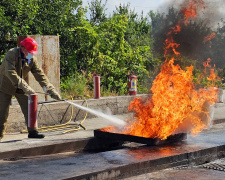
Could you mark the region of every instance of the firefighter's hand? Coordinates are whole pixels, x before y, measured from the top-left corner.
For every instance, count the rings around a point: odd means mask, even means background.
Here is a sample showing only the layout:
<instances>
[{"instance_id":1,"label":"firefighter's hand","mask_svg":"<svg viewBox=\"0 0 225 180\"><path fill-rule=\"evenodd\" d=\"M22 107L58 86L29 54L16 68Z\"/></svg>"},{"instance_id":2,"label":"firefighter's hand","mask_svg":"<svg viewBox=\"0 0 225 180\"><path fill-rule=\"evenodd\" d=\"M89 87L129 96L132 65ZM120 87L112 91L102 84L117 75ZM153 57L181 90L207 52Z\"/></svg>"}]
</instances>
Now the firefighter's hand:
<instances>
[{"instance_id":1,"label":"firefighter's hand","mask_svg":"<svg viewBox=\"0 0 225 180\"><path fill-rule=\"evenodd\" d=\"M27 84L25 80L21 79L20 80L18 84L18 88L22 89L24 93L28 95L31 94L35 94L35 91Z\"/></svg>"},{"instance_id":2,"label":"firefighter's hand","mask_svg":"<svg viewBox=\"0 0 225 180\"><path fill-rule=\"evenodd\" d=\"M29 86L25 87L21 89L23 90L25 94L30 95L31 94L35 94L35 91Z\"/></svg>"},{"instance_id":3,"label":"firefighter's hand","mask_svg":"<svg viewBox=\"0 0 225 180\"><path fill-rule=\"evenodd\" d=\"M51 89L46 92L50 95L50 97L56 100L61 100L61 98L59 94L54 90L56 89Z\"/></svg>"}]
</instances>

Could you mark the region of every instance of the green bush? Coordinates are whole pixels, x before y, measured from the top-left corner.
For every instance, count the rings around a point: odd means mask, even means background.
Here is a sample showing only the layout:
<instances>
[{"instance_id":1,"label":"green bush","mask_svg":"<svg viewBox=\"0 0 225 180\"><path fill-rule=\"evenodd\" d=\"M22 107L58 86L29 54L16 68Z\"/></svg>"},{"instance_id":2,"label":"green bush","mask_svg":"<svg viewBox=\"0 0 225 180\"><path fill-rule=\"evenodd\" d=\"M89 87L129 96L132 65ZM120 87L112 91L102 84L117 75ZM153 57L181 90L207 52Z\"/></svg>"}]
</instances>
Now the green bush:
<instances>
[{"instance_id":1,"label":"green bush","mask_svg":"<svg viewBox=\"0 0 225 180\"><path fill-rule=\"evenodd\" d=\"M61 93L63 98L65 98L69 99L76 96L82 96L84 95L89 96L91 95L90 90L88 84L88 79L82 74L75 74L70 77L62 78L61 81Z\"/></svg>"}]
</instances>

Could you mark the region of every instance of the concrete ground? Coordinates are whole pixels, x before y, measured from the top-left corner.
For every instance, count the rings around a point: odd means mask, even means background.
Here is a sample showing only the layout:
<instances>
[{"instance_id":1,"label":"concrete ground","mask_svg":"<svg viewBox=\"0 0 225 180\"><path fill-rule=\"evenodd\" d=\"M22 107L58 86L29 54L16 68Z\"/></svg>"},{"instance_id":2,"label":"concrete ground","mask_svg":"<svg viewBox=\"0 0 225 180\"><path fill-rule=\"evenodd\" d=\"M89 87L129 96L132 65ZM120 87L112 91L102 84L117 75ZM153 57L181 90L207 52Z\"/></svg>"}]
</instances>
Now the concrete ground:
<instances>
[{"instance_id":1,"label":"concrete ground","mask_svg":"<svg viewBox=\"0 0 225 180\"><path fill-rule=\"evenodd\" d=\"M75 151L82 151L87 144L94 135L93 130L109 126L111 125L111 122L103 119L104 118L93 118L89 119L86 119L82 124L87 130L80 128L79 130L66 133L64 133L67 129L52 131L41 132L41 130L38 131L46 136L44 139L31 139L27 137L29 135L26 133L6 133L6 134L0 143L0 159L5 158L17 156L26 156L39 155L57 153L74 150ZM130 117L132 117L132 113L115 116L121 119L125 120ZM77 146L75 147L68 147L69 144L71 146ZM67 146L63 148L62 144ZM33 152L29 153L28 150Z\"/></svg>"},{"instance_id":2,"label":"concrete ground","mask_svg":"<svg viewBox=\"0 0 225 180\"><path fill-rule=\"evenodd\" d=\"M151 173L148 173L140 175L127 178L123 179L126 180L165 180L169 179L174 180L224 180L225 178L225 160L224 158L222 159L216 160L206 164L197 166L179 166L181 167L170 168L163 170ZM210 164L212 168L205 168ZM222 167L220 168L215 168L217 167Z\"/></svg>"},{"instance_id":3,"label":"concrete ground","mask_svg":"<svg viewBox=\"0 0 225 180\"><path fill-rule=\"evenodd\" d=\"M110 142L93 139L93 130L108 126L111 123L101 118L95 118L87 119L83 124L88 130L81 129L75 132L63 134L64 130L48 132L42 132L47 136L43 139L28 139L26 134L16 133L6 134L0 145L0 179L47 179L127 179L152 179L167 179L166 177L172 177L168 179L178 179L182 176L182 172L194 178L198 179L198 175L207 171L209 175L206 176L205 179L213 177L215 172L210 173L209 170L196 168L195 166L207 163L225 157L225 142L223 138L225 134L224 130L225 126L225 105L222 103L215 105L214 118L214 124L211 129L203 131L198 135L194 137L189 135L186 141L178 143L170 144L157 147L151 147L141 144L127 143L116 149L104 149ZM132 113L116 116L122 119L126 119L132 117ZM184 170L170 169L178 166L192 167ZM225 172L218 172L218 179L225 176ZM93 153L94 148L99 151ZM89 150L84 152L85 148ZM173 176L170 174L177 174ZM159 170L166 169L162 171Z\"/></svg>"}]
</instances>

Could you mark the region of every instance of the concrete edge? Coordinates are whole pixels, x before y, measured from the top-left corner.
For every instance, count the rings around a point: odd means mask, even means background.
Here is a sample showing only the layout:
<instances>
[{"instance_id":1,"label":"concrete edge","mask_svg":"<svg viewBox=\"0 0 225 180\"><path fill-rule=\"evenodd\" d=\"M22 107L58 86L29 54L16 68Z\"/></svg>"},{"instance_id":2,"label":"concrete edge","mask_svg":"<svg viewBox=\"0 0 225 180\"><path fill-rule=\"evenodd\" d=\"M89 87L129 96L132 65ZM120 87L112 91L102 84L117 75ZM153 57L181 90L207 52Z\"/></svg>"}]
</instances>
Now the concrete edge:
<instances>
[{"instance_id":1,"label":"concrete edge","mask_svg":"<svg viewBox=\"0 0 225 180\"><path fill-rule=\"evenodd\" d=\"M225 119L216 119L212 121L214 125L217 124L224 123L225 121Z\"/></svg>"},{"instance_id":2,"label":"concrete edge","mask_svg":"<svg viewBox=\"0 0 225 180\"><path fill-rule=\"evenodd\" d=\"M25 157L35 156L44 155L48 155L60 153L71 152L75 152L94 151L98 151L109 149L113 147L118 146L122 144L121 142L105 140L92 137L88 138L86 138L79 140L72 141L62 142L57 143L48 145L44 144L45 145L40 146L25 148L14 150L2 152L0 152L0 159L19 159Z\"/></svg>"},{"instance_id":3,"label":"concrete edge","mask_svg":"<svg viewBox=\"0 0 225 180\"><path fill-rule=\"evenodd\" d=\"M118 179L128 177L145 173L149 173L157 171L164 169L183 165L184 166L190 166L203 164L220 158L225 157L225 145L219 145L214 147L203 149L195 151L187 152L152 160L148 160L130 164L121 165L117 167L94 172L78 176L74 176L66 179L77 179L75 180L84 179L90 179L94 180L103 179ZM113 142L106 141L96 138L92 137L75 141L70 141L56 144L46 145L35 147L21 149L5 152L0 152L0 159L5 159L14 160L24 157L53 154L73 151L77 152L81 152L85 150L92 150L100 148L110 148L110 146L115 147L115 141Z\"/></svg>"},{"instance_id":4,"label":"concrete edge","mask_svg":"<svg viewBox=\"0 0 225 180\"><path fill-rule=\"evenodd\" d=\"M4 152L0 152L0 159L9 159L13 158L18 159L24 157L34 156L43 155L55 154L65 152L78 151L76 152L83 150L90 140L92 138L89 138L81 140L65 142L57 144L45 145L36 147L32 147L20 149L9 151Z\"/></svg>"},{"instance_id":5,"label":"concrete edge","mask_svg":"<svg viewBox=\"0 0 225 180\"><path fill-rule=\"evenodd\" d=\"M68 178L65 178L65 180L72 180L77 179L75 180L89 179L93 180L104 179L118 179L125 178L133 176L135 176L146 173L149 173L165 169L179 166L183 165L187 166L192 165L198 165L210 162L210 161L215 160L222 157L225 157L225 145L220 145L222 146L218 146L201 150L191 152L187 152L185 153L172 156L164 157L159 159L143 161L144 162L139 162L131 164L123 165L120 166L115 168L111 168L100 171L72 177Z\"/></svg>"}]
</instances>

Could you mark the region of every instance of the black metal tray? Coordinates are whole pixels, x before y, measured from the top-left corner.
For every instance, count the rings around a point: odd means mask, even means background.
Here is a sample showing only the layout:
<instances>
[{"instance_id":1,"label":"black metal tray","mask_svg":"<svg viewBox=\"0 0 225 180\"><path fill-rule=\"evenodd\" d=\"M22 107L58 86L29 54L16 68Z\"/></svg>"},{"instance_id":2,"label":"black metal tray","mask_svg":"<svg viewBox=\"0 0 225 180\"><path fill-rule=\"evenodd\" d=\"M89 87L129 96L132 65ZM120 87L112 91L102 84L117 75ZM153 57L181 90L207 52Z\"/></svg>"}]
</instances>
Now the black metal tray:
<instances>
[{"instance_id":1,"label":"black metal tray","mask_svg":"<svg viewBox=\"0 0 225 180\"><path fill-rule=\"evenodd\" d=\"M162 140L158 138L148 138L137 136L130 135L124 134L115 133L102 131L99 129L96 130L94 130L94 136L98 138L113 140L118 141L126 141L139 143L144 144L148 144L146 145L153 146L158 145L171 143L175 142L179 142L187 139L187 134L185 133L181 133L172 135L167 138L168 139Z\"/></svg>"}]
</instances>

